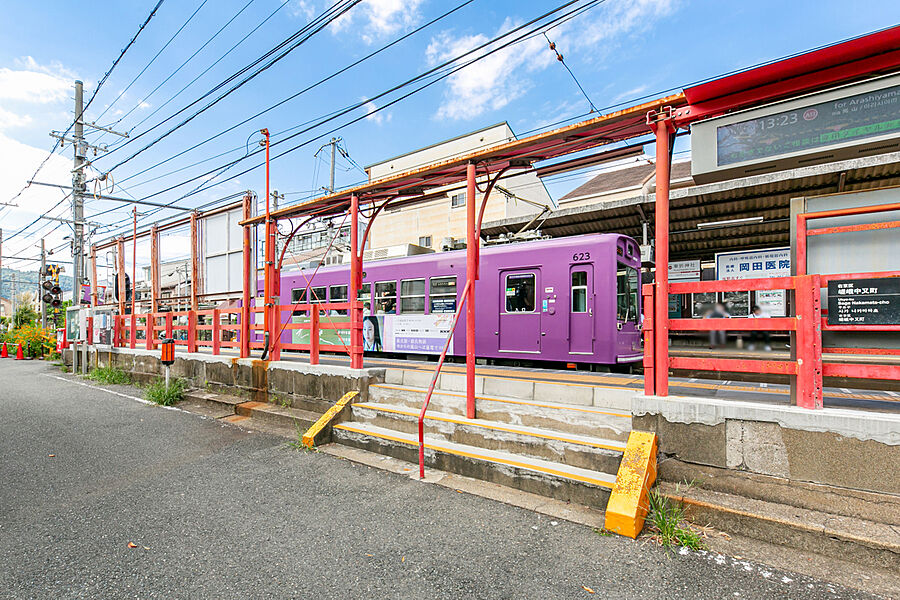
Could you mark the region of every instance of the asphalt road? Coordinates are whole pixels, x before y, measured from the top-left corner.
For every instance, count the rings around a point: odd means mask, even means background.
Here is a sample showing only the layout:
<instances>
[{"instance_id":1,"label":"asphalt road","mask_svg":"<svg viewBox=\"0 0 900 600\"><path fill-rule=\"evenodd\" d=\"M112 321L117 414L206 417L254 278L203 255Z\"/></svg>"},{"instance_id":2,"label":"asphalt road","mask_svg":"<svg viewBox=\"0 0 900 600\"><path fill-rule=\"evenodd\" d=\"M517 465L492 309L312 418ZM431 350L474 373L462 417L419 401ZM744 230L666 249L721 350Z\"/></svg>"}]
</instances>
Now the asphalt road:
<instances>
[{"instance_id":1,"label":"asphalt road","mask_svg":"<svg viewBox=\"0 0 900 600\"><path fill-rule=\"evenodd\" d=\"M531 512L345 461L326 454L294 451L282 438L251 432L192 414L161 408L76 383L45 362L2 360L0 364L0 598L27 598L557 598L712 598L871 598L865 594L720 555L668 552L644 543L600 535L583 526L554 521Z\"/></svg>"}]
</instances>

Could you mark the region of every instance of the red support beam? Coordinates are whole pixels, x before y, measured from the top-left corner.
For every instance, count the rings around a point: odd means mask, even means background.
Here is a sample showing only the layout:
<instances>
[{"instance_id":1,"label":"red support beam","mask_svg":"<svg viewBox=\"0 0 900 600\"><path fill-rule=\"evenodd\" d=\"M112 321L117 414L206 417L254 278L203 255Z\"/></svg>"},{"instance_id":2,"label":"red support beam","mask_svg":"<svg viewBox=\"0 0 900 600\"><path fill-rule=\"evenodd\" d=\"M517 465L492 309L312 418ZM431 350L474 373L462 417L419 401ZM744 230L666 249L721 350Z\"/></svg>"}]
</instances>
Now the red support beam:
<instances>
[{"instance_id":1,"label":"red support beam","mask_svg":"<svg viewBox=\"0 0 900 600\"><path fill-rule=\"evenodd\" d=\"M900 365L882 365L860 364L832 363L825 363L823 366L823 372L825 376L834 377L841 377L865 379L894 380L900 380Z\"/></svg>"},{"instance_id":2,"label":"red support beam","mask_svg":"<svg viewBox=\"0 0 900 600\"><path fill-rule=\"evenodd\" d=\"M818 275L806 275L798 278L795 294L796 312L797 316L796 353L797 368L794 403L801 408L823 409L822 382L823 373L821 355L822 351L821 330L820 282Z\"/></svg>"},{"instance_id":3,"label":"red support beam","mask_svg":"<svg viewBox=\"0 0 900 600\"><path fill-rule=\"evenodd\" d=\"M716 358L672 357L669 360L669 366L674 369L682 369L696 371L710 371L779 374L795 374L797 370L797 363L791 361L757 360Z\"/></svg>"},{"instance_id":4,"label":"red support beam","mask_svg":"<svg viewBox=\"0 0 900 600\"><path fill-rule=\"evenodd\" d=\"M212 345L212 349L213 355L217 355L220 353L221 345L221 322L219 309L213 309L211 317L212 317L212 327L211 331Z\"/></svg>"},{"instance_id":5,"label":"red support beam","mask_svg":"<svg viewBox=\"0 0 900 600\"><path fill-rule=\"evenodd\" d=\"M158 301L160 294L160 275L159 270L160 266L159 247L159 232L158 227L155 223L151 228L150 239L150 267L151 289L151 305L150 312L154 313L158 312Z\"/></svg>"},{"instance_id":6,"label":"red support beam","mask_svg":"<svg viewBox=\"0 0 900 600\"><path fill-rule=\"evenodd\" d=\"M651 284L643 284L642 289L643 302L642 306L644 317L643 327L644 347L643 366L644 364L644 394L648 396L655 395L655 387L654 320L655 301L653 297L655 285Z\"/></svg>"},{"instance_id":7,"label":"red support beam","mask_svg":"<svg viewBox=\"0 0 900 600\"><path fill-rule=\"evenodd\" d=\"M362 259L363 249L359 247L359 202L358 195L351 195L350 214L351 260L348 293L351 334L350 354L351 360L351 368L358 369L363 368L362 317L362 309L357 307L359 290L362 286Z\"/></svg>"},{"instance_id":8,"label":"red support beam","mask_svg":"<svg viewBox=\"0 0 900 600\"><path fill-rule=\"evenodd\" d=\"M199 303L198 299L199 291L199 225L197 212L190 215L190 240L191 262L191 285L190 294L191 310L195 311L199 310Z\"/></svg>"},{"instance_id":9,"label":"red support beam","mask_svg":"<svg viewBox=\"0 0 900 600\"><path fill-rule=\"evenodd\" d=\"M154 350L154 342L155 334L154 330L155 320L155 313L146 314L145 321L145 349L150 350Z\"/></svg>"},{"instance_id":10,"label":"red support beam","mask_svg":"<svg viewBox=\"0 0 900 600\"><path fill-rule=\"evenodd\" d=\"M656 158L655 231L655 251L656 255L655 286L656 284L654 321L655 390L657 396L668 396L668 369L669 361L668 342L669 338L668 309L669 286L668 280L669 244L669 201L671 154L671 139L675 132L671 108L663 108L660 112L651 111L647 116L647 122L656 136Z\"/></svg>"},{"instance_id":11,"label":"red support beam","mask_svg":"<svg viewBox=\"0 0 900 600\"><path fill-rule=\"evenodd\" d=\"M243 248L242 301L240 317L240 358L248 358L250 354L251 291L253 274L252 269L252 227L246 224L243 228ZM247 221L252 215L252 195L248 192L243 199L243 218Z\"/></svg>"},{"instance_id":12,"label":"red support beam","mask_svg":"<svg viewBox=\"0 0 900 600\"><path fill-rule=\"evenodd\" d=\"M807 236L812 236L838 233L857 232L881 230L887 229L900 228L900 221L890 221L885 222L849 225L807 230Z\"/></svg>"},{"instance_id":13,"label":"red support beam","mask_svg":"<svg viewBox=\"0 0 900 600\"><path fill-rule=\"evenodd\" d=\"M466 307L466 417L473 420L476 414L475 407L475 361L476 357L475 338L475 317L475 282L478 276L478 249L479 241L476 234L476 164L471 162L467 164L467 194L466 199L467 221L466 285L469 289L469 295Z\"/></svg>"},{"instance_id":14,"label":"red support beam","mask_svg":"<svg viewBox=\"0 0 900 600\"><path fill-rule=\"evenodd\" d=\"M91 294L90 299L92 308L99 305L98 285L96 253L96 246L92 244L90 258L91 270Z\"/></svg>"},{"instance_id":15,"label":"red support beam","mask_svg":"<svg viewBox=\"0 0 900 600\"><path fill-rule=\"evenodd\" d=\"M771 318L718 318L696 319L669 319L669 331L790 331L796 329L796 320L792 317L775 317Z\"/></svg>"},{"instance_id":16,"label":"red support beam","mask_svg":"<svg viewBox=\"0 0 900 600\"><path fill-rule=\"evenodd\" d=\"M315 365L319 364L320 341L320 331L319 326L320 316L319 307L314 306L310 313L311 318L310 323L310 364Z\"/></svg>"}]
</instances>

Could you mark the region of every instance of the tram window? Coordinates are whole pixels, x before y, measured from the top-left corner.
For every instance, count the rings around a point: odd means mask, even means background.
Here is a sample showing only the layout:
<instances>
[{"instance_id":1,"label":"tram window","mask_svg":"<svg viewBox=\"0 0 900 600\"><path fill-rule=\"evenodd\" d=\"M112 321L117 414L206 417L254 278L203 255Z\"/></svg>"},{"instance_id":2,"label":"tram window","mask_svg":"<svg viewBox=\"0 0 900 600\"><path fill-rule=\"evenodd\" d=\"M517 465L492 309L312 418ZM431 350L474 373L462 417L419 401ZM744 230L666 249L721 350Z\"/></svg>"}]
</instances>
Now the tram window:
<instances>
[{"instance_id":1,"label":"tram window","mask_svg":"<svg viewBox=\"0 0 900 600\"><path fill-rule=\"evenodd\" d=\"M535 308L535 274L516 274L506 276L505 295L505 304L507 313L514 312L534 312Z\"/></svg>"},{"instance_id":2,"label":"tram window","mask_svg":"<svg viewBox=\"0 0 900 600\"><path fill-rule=\"evenodd\" d=\"M400 285L400 313L424 314L425 310L425 279L412 279L408 280L401 280Z\"/></svg>"},{"instance_id":3,"label":"tram window","mask_svg":"<svg viewBox=\"0 0 900 600\"><path fill-rule=\"evenodd\" d=\"M457 285L455 276L449 277L435 277L430 280L430 311L432 314L437 313L455 313L457 307L456 298Z\"/></svg>"},{"instance_id":4,"label":"tram window","mask_svg":"<svg viewBox=\"0 0 900 600\"><path fill-rule=\"evenodd\" d=\"M639 275L636 268L619 264L619 269L617 272L617 320L623 322L631 322L638 323L639 321L637 296L639 292Z\"/></svg>"},{"instance_id":5,"label":"tram window","mask_svg":"<svg viewBox=\"0 0 900 600\"><path fill-rule=\"evenodd\" d=\"M571 313L587 313L587 272L583 271L573 271L571 274Z\"/></svg>"},{"instance_id":6,"label":"tram window","mask_svg":"<svg viewBox=\"0 0 900 600\"><path fill-rule=\"evenodd\" d=\"M371 283L363 283L360 289L358 297L359 301L363 302L363 313L368 316L373 314L372 310L371 301Z\"/></svg>"},{"instance_id":7,"label":"tram window","mask_svg":"<svg viewBox=\"0 0 900 600\"><path fill-rule=\"evenodd\" d=\"M340 285L336 286L330 286L329 291L330 296L329 297L330 302L346 302L348 297L347 286L345 285ZM347 309L338 309L331 312L336 315L347 315Z\"/></svg>"},{"instance_id":8,"label":"tram window","mask_svg":"<svg viewBox=\"0 0 900 600\"><path fill-rule=\"evenodd\" d=\"M374 287L375 291L375 295L374 299L375 305L375 314L396 314L396 288L397 286L395 281L389 281L387 282L376 282Z\"/></svg>"}]
</instances>

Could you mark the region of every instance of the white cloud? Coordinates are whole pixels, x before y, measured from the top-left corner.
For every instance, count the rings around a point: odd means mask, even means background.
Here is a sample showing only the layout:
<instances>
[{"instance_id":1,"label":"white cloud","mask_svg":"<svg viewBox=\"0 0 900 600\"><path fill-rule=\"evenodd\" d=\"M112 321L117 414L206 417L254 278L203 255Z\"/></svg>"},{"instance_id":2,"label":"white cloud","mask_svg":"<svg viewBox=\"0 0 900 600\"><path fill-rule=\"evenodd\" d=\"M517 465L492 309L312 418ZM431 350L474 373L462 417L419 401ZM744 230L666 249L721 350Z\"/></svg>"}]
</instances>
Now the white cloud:
<instances>
[{"instance_id":1,"label":"white cloud","mask_svg":"<svg viewBox=\"0 0 900 600\"><path fill-rule=\"evenodd\" d=\"M473 118L488 110L498 110L524 94L533 84L524 74L542 69L554 61L554 56L547 50L543 38L534 37L489 55L451 75L448 79L443 102L437 113L438 118L467 119ZM488 41L489 37L483 34L454 37L446 31L432 39L426 51L426 57L432 66L471 50ZM512 29L515 25L507 18L498 33ZM480 55L484 56L491 46L466 57L466 61Z\"/></svg>"},{"instance_id":2,"label":"white cloud","mask_svg":"<svg viewBox=\"0 0 900 600\"><path fill-rule=\"evenodd\" d=\"M72 93L73 85L73 80L64 78L59 72L53 72L47 68L38 66L30 56L24 62L24 68L16 69L0 68L0 99L12 101L43 104L66 101Z\"/></svg>"},{"instance_id":3,"label":"white cloud","mask_svg":"<svg viewBox=\"0 0 900 600\"><path fill-rule=\"evenodd\" d=\"M649 85L643 84L623 92L613 97L611 101L614 103L633 98L638 97L649 89Z\"/></svg>"},{"instance_id":4,"label":"white cloud","mask_svg":"<svg viewBox=\"0 0 900 600\"><path fill-rule=\"evenodd\" d=\"M367 115L366 119L380 125L385 122L390 122L392 118L392 113L390 112L378 111L378 107L374 102L368 101L362 106L366 111ZM360 100L367 100L363 96Z\"/></svg>"},{"instance_id":5,"label":"white cloud","mask_svg":"<svg viewBox=\"0 0 900 600\"><path fill-rule=\"evenodd\" d=\"M420 20L420 14L419 9L425 0L365 0L333 22L330 28L335 35L350 31L356 32L366 44L370 44L382 38L416 25ZM310 0L297 0L297 4L302 5L307 12L303 12L298 16L303 16L308 20L318 11Z\"/></svg>"},{"instance_id":6,"label":"white cloud","mask_svg":"<svg viewBox=\"0 0 900 600\"><path fill-rule=\"evenodd\" d=\"M287 4L287 8L292 17L302 18L308 22L316 15L316 8L314 3L309 0L293 0Z\"/></svg>"},{"instance_id":7,"label":"white cloud","mask_svg":"<svg viewBox=\"0 0 900 600\"><path fill-rule=\"evenodd\" d=\"M435 115L439 118L472 119L487 111L500 109L523 95L535 85L529 75L556 64L555 54L549 50L543 36L535 36L484 58L448 77L443 100ZM656 21L672 12L678 0L636 0L629 2L609 2L552 30L550 35L570 66L577 55L579 62L591 63L608 56L626 35L634 35L652 27ZM497 34L480 34L457 36L445 31L433 38L426 52L427 61L433 65L456 56L485 42ZM515 24L508 19L499 29L498 34L513 28ZM590 76L582 76L582 82L590 93L592 84ZM573 82L570 96L581 96Z\"/></svg>"},{"instance_id":8,"label":"white cloud","mask_svg":"<svg viewBox=\"0 0 900 600\"><path fill-rule=\"evenodd\" d=\"M21 115L5 110L0 106L0 131L15 127L26 127L30 125L33 120L31 116L26 114Z\"/></svg>"},{"instance_id":9,"label":"white cloud","mask_svg":"<svg viewBox=\"0 0 900 600\"><path fill-rule=\"evenodd\" d=\"M0 220L5 231L3 249L4 255L20 254L30 256L35 254L33 245L39 242L39 237L29 237L22 235L10 240L9 235L55 205L63 196L66 191L42 186L32 186L14 201L17 207L6 207L0 215ZM17 141L0 132L0 162L3 166L4 177L0 178L0 202L7 202L19 192L40 163L47 157L48 149L34 147ZM71 159L54 154L40 172L40 181L67 185L71 183ZM64 225L46 239L49 248L63 243L62 238L70 233ZM54 216L61 215L65 207L70 206L67 201L52 213ZM22 268L22 263L16 263L14 268ZM48 232L46 227L42 233Z\"/></svg>"}]
</instances>

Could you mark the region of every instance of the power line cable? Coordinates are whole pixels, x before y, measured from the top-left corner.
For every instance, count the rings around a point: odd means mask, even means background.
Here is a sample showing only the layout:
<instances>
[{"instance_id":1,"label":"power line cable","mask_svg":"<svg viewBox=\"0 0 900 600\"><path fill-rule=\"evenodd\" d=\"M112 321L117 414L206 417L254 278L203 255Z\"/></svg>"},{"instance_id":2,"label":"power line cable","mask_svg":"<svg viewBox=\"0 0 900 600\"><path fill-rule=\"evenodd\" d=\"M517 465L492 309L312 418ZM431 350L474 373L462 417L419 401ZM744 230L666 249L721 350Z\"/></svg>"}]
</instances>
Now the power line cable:
<instances>
[{"instance_id":1,"label":"power line cable","mask_svg":"<svg viewBox=\"0 0 900 600\"><path fill-rule=\"evenodd\" d=\"M426 79L440 73L430 81L415 89L375 109L276 155L274 158L278 158L327 135L331 134L347 126L369 117L375 112L381 111L446 78L464 68L495 53L540 33L540 31L546 24L537 26L534 31L530 31L487 51L456 67L451 66L463 58L478 52L499 41L539 22L579 1L572 0L554 9L453 58L429 70L364 101L355 103L341 110L335 115L271 144L271 146L276 146L361 107L368 103L408 86L413 83ZM218 169L214 169L162 190L156 194L168 192L194 180L210 175ZM259 167L261 163L223 181L220 184L245 174ZM588 4L595 5L605 0L593 0ZM253 156L263 151L258 150L248 156ZM555 17L551 22L562 17ZM449 66L453 68L445 70Z\"/></svg>"},{"instance_id":2,"label":"power line cable","mask_svg":"<svg viewBox=\"0 0 900 600\"><path fill-rule=\"evenodd\" d=\"M146 71L194 18L201 8L206 4L208 0L202 0L201 4L197 7L189 17L158 51L124 89L122 89L112 102L108 104L104 110L97 116L96 120L101 119L110 110ZM124 117L116 120L114 124L118 124Z\"/></svg>"},{"instance_id":3,"label":"power line cable","mask_svg":"<svg viewBox=\"0 0 900 600\"><path fill-rule=\"evenodd\" d=\"M151 96L155 93L201 52L205 48L211 43L236 19L256 0L248 0L241 9L237 12L195 51L161 82L128 111L114 122L118 124L147 102ZM175 98L171 96L170 100Z\"/></svg>"},{"instance_id":4,"label":"power line cable","mask_svg":"<svg viewBox=\"0 0 900 600\"><path fill-rule=\"evenodd\" d=\"M112 167L106 170L107 173L139 155L225 98L285 57L321 30L362 1L363 0L339 0L324 12L259 58L232 75L199 98L167 118L115 148L101 158L105 158L124 148L200 102L261 63L266 63L238 82L216 98L146 145ZM278 55L270 59L274 54Z\"/></svg>"},{"instance_id":5,"label":"power line cable","mask_svg":"<svg viewBox=\"0 0 900 600\"><path fill-rule=\"evenodd\" d=\"M475 1L476 0L467 0L457 6L374 51L278 102L260 111L238 123L214 135L209 137L174 155L124 179L125 181L132 177L139 175L176 158L222 136L231 131L273 110L340 75L366 61L449 16Z\"/></svg>"},{"instance_id":6,"label":"power line cable","mask_svg":"<svg viewBox=\"0 0 900 600\"><path fill-rule=\"evenodd\" d=\"M331 130L276 156L279 157L324 136L370 116L374 112L382 110L430 86L475 62L539 33L547 24L539 25L532 31L528 31L516 38L478 55L482 50L535 24L579 2L579 0L571 0L511 30L497 36L410 79L372 97L348 106L320 121L270 145L276 146L357 109L375 100L422 80L433 78L431 81L408 93L380 107ZM216 168L164 189L156 194L165 193L195 180L215 173L220 168ZM452 66L462 59L476 53L474 58L459 66ZM260 166L253 167L227 179L220 183L231 180ZM587 5L595 5L605 0L591 0ZM570 13L554 17L552 23ZM264 150L258 150L247 156L254 156ZM247 158L243 157L232 162L228 166Z\"/></svg>"}]
</instances>

